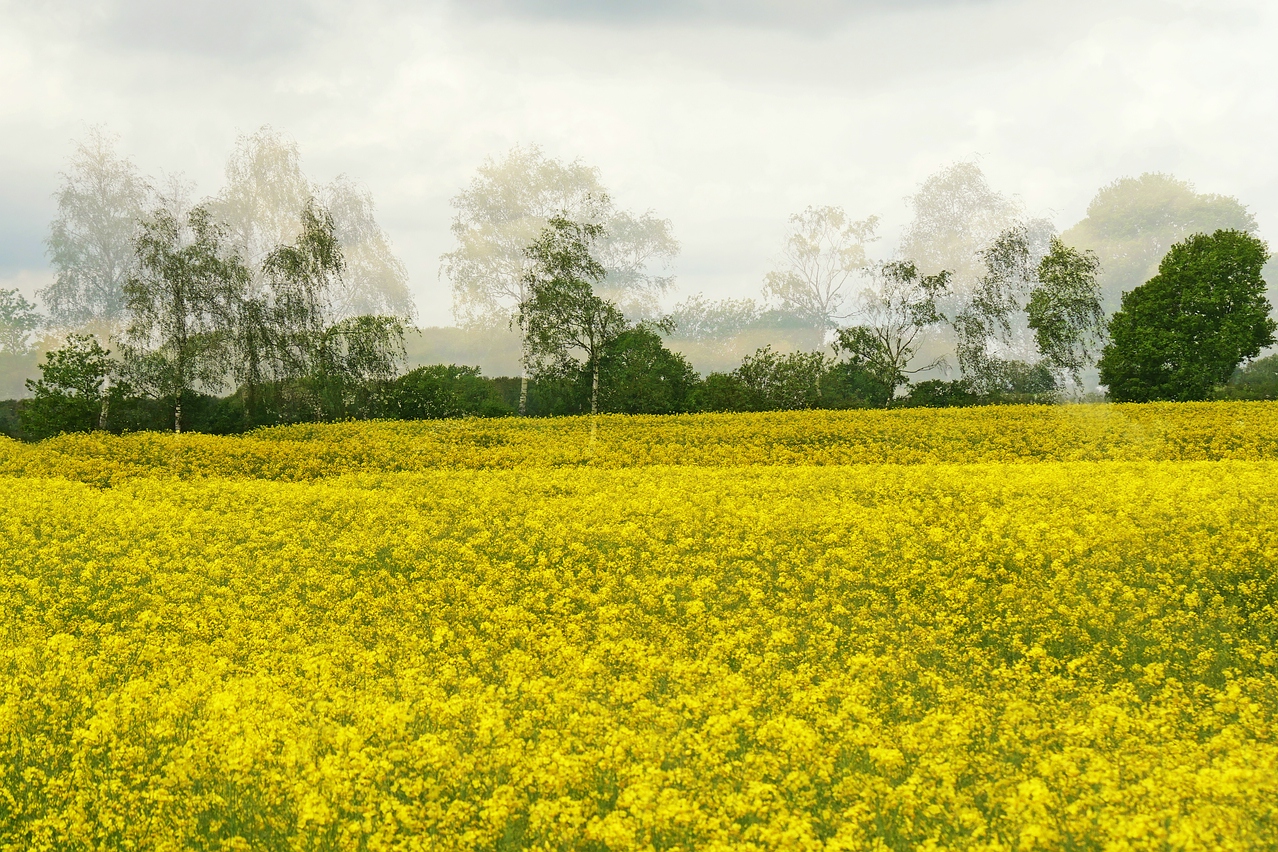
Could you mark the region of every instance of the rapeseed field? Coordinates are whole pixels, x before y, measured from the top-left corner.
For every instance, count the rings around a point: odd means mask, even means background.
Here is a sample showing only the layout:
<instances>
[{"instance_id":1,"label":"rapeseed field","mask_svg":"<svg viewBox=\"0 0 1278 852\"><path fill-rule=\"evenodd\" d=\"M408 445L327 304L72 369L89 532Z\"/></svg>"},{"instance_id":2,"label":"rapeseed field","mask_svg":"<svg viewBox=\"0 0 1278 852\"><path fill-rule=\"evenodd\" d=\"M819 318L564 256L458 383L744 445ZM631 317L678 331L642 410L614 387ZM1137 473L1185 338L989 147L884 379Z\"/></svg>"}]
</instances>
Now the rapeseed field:
<instances>
[{"instance_id":1,"label":"rapeseed field","mask_svg":"<svg viewBox=\"0 0 1278 852\"><path fill-rule=\"evenodd\" d=\"M272 429L237 438L155 435L62 437L35 446L0 442L0 850L495 850L1278 849L1278 406L1268 402L626 418L579 419L336 424Z\"/></svg>"}]
</instances>

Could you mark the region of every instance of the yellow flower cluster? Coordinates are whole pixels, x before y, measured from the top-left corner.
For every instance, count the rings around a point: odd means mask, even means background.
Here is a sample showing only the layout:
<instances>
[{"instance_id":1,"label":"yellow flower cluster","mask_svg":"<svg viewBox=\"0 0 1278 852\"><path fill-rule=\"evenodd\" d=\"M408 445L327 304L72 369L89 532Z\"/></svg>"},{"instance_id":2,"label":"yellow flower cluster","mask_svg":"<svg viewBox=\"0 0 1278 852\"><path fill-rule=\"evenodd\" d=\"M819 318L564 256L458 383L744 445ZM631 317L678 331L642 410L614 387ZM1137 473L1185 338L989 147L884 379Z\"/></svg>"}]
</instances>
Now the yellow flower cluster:
<instances>
[{"instance_id":1,"label":"yellow flower cluster","mask_svg":"<svg viewBox=\"0 0 1278 852\"><path fill-rule=\"evenodd\" d=\"M885 411L812 411L777 413L583 417L540 419L462 420L304 425L266 429L236 438L143 432L119 438L105 433L66 435L32 447L0 437L0 475L60 477L105 484L124 478L259 478L299 482L357 472L403 472L442 469L528 469L586 465L616 469L655 465L738 466L889 464L1133 460L1254 460L1278 458L1278 419L1267 401L1128 405L1019 406Z\"/></svg>"},{"instance_id":2,"label":"yellow flower cluster","mask_svg":"<svg viewBox=\"0 0 1278 852\"><path fill-rule=\"evenodd\" d=\"M240 439L193 436L67 437L29 447L0 447L0 849L551 850L1258 849L1278 846L1278 405L1230 404L602 419L592 445L587 421L360 424L273 429Z\"/></svg>"}]
</instances>

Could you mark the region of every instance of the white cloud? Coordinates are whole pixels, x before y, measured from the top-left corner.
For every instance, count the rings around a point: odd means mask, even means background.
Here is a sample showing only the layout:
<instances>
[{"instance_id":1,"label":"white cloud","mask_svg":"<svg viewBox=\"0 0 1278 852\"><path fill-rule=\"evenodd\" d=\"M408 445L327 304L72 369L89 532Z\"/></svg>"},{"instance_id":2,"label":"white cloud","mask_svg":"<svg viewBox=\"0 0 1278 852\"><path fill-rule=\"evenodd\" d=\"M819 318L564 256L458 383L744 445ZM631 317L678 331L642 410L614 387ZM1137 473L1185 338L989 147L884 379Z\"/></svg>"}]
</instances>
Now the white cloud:
<instances>
[{"instance_id":1,"label":"white cloud","mask_svg":"<svg viewBox=\"0 0 1278 852\"><path fill-rule=\"evenodd\" d=\"M486 7L387 3L354 9L326 3L172 5L151 1L99 5L95 18L9 6L0 20L0 71L11 84L0 90L0 176L12 176L0 198L0 276L33 266L68 143L89 123L107 122L145 171L185 171L205 193L215 191L234 136L268 122L298 138L308 170L321 180L343 172L369 185L413 279L425 322L448 321L448 293L436 279L437 257L448 248L449 199L487 155L499 155L516 143L540 143L550 154L597 164L620 203L671 217L685 250L677 266L684 292L754 295L789 214L811 203L842 203L853 215L883 214L890 233L907 215L903 199L926 175L954 160L976 156L998 189L1020 194L1029 207L1071 225L1099 186L1123 174L1162 169L1250 203L1264 227L1278 222L1277 117L1272 89L1278 19L1267 4L998 0L959 2L611 4L495 2Z\"/></svg>"}]
</instances>

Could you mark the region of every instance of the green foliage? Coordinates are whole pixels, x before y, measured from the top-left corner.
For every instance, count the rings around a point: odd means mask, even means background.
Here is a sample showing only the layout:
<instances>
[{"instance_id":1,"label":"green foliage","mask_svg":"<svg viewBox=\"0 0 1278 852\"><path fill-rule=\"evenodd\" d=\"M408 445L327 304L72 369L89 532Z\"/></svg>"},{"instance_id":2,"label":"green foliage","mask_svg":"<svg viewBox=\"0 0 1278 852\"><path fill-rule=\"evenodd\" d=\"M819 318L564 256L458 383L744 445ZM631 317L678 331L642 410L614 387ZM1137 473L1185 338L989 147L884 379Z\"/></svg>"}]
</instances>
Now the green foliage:
<instances>
[{"instance_id":1,"label":"green foliage","mask_svg":"<svg viewBox=\"0 0 1278 852\"><path fill-rule=\"evenodd\" d=\"M519 306L518 323L524 334L528 365L536 376L568 373L576 365L592 372L591 413L598 411L601 356L604 351L629 325L618 307L595 294L594 286L603 280L607 270L592 254L593 243L603 235L602 226L554 217L539 237L525 251L531 266L525 277L527 297Z\"/></svg>"},{"instance_id":2,"label":"green foliage","mask_svg":"<svg viewBox=\"0 0 1278 852\"><path fill-rule=\"evenodd\" d=\"M1270 355L1237 368L1227 385L1216 390L1214 397L1224 399L1269 400L1278 400L1278 355Z\"/></svg>"},{"instance_id":3,"label":"green foliage","mask_svg":"<svg viewBox=\"0 0 1278 852\"><path fill-rule=\"evenodd\" d=\"M1038 284L1032 292L1026 309L1029 327L1034 333L1036 345L1046 366L1059 372L1068 374L1081 385L1081 370L1093 361L1094 353L1104 334L1104 315L1101 304L1101 294L1097 279L1100 269L1095 253L1070 248L1053 236L1049 252L1040 262L1038 270Z\"/></svg>"},{"instance_id":4,"label":"green foliage","mask_svg":"<svg viewBox=\"0 0 1278 852\"><path fill-rule=\"evenodd\" d=\"M831 364L831 359L820 352L796 352L781 354L773 351L770 346L765 346L743 360L742 364L730 375L740 383L746 404L742 410L798 410L819 407L822 397L821 380Z\"/></svg>"},{"instance_id":5,"label":"green foliage","mask_svg":"<svg viewBox=\"0 0 1278 852\"><path fill-rule=\"evenodd\" d=\"M0 289L0 353L13 354L25 354L30 348L32 333L41 325L41 319L34 305L26 300L16 289Z\"/></svg>"},{"instance_id":6,"label":"green foliage","mask_svg":"<svg viewBox=\"0 0 1278 852\"><path fill-rule=\"evenodd\" d=\"M154 397L174 401L174 431L181 431L181 399L199 386L214 388L221 386L232 350L231 321L234 303L246 287L250 275L236 254L226 252L224 233L205 209L196 207L183 223L162 207L143 223L135 244L139 270L125 285L130 320L124 346L130 378Z\"/></svg>"},{"instance_id":7,"label":"green foliage","mask_svg":"<svg viewBox=\"0 0 1278 852\"><path fill-rule=\"evenodd\" d=\"M1199 400L1208 398L1216 386L1224 384L1242 361L1254 357L1274 340L1275 323L1271 318L1261 271L1269 255L1263 241L1239 230L1220 230L1210 236L1197 234L1173 246L1160 264L1158 274L1122 298L1122 309L1110 320L1110 341L1100 358L1100 379L1116 401Z\"/></svg>"},{"instance_id":8,"label":"green foliage","mask_svg":"<svg viewBox=\"0 0 1278 852\"><path fill-rule=\"evenodd\" d=\"M478 367L450 365L433 365L416 368L395 380L388 394L390 404L386 414L399 419L438 419L471 416L488 417L504 416L515 413L513 407L504 401L498 388L492 380L483 377Z\"/></svg>"},{"instance_id":9,"label":"green foliage","mask_svg":"<svg viewBox=\"0 0 1278 852\"><path fill-rule=\"evenodd\" d=\"M635 414L663 414L689 411L693 403L692 396L699 378L696 372L683 356L672 352L663 345L662 339L649 325L641 325L621 333L606 346L600 359L600 382L599 411Z\"/></svg>"},{"instance_id":10,"label":"green foliage","mask_svg":"<svg viewBox=\"0 0 1278 852\"><path fill-rule=\"evenodd\" d=\"M92 335L71 334L63 346L48 353L40 367L41 379L26 381L27 388L33 397L23 405L20 417L23 432L28 437L38 439L67 432L86 432L99 428L103 414L104 395L103 388L111 371L109 354Z\"/></svg>"}]
</instances>

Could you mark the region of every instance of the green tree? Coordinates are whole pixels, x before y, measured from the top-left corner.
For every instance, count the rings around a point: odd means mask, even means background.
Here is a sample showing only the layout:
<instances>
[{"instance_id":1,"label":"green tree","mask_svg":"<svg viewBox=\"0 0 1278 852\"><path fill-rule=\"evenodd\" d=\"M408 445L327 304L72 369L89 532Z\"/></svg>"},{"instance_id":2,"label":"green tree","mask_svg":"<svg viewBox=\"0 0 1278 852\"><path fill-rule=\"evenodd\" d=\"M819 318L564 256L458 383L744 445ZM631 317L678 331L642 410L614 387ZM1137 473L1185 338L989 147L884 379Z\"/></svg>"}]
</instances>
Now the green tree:
<instances>
[{"instance_id":1,"label":"green tree","mask_svg":"<svg viewBox=\"0 0 1278 852\"><path fill-rule=\"evenodd\" d=\"M594 288L606 274L605 268L592 254L593 244L604 233L601 225L574 222L562 217L554 217L539 237L526 250L530 265L525 275L527 298L519 305L518 322L526 341L528 364L534 374L552 374L574 364L591 374L591 415L598 413L601 356L607 347L630 326L617 305L594 294Z\"/></svg>"},{"instance_id":2,"label":"green tree","mask_svg":"<svg viewBox=\"0 0 1278 852\"><path fill-rule=\"evenodd\" d=\"M405 419L438 419L470 416L491 417L513 414L512 410L504 401L493 380L483 377L478 367L439 364L418 367L395 380L390 396L389 412L395 417Z\"/></svg>"},{"instance_id":3,"label":"green tree","mask_svg":"<svg viewBox=\"0 0 1278 852\"><path fill-rule=\"evenodd\" d=\"M1122 308L1112 317L1109 327L1110 342L1104 349L1099 363L1101 383L1107 386L1111 398L1120 401L1177 400L1205 400L1216 386L1226 383L1242 361L1257 356L1262 348L1274 342L1275 322L1269 318L1270 308L1261 271L1269 256L1264 242L1241 230L1219 230L1211 235L1196 234L1173 246L1159 265L1157 276L1122 297Z\"/></svg>"},{"instance_id":4,"label":"green tree","mask_svg":"<svg viewBox=\"0 0 1278 852\"><path fill-rule=\"evenodd\" d=\"M1085 217L1060 236L1067 245L1094 251L1103 267L1099 280L1102 291L1102 305L1107 314L1117 310L1123 293L1131 291L1155 275L1161 260L1172 245L1196 233L1210 233L1222 229L1255 233L1258 225L1251 213L1234 197L1196 192L1192 184L1168 174L1146 173L1136 177L1123 177L1101 188L1088 206Z\"/></svg>"},{"instance_id":5,"label":"green tree","mask_svg":"<svg viewBox=\"0 0 1278 852\"><path fill-rule=\"evenodd\" d=\"M24 354L30 350L32 333L41 326L41 318L35 306L24 298L16 289L0 289L0 353L15 354Z\"/></svg>"},{"instance_id":6,"label":"green tree","mask_svg":"<svg viewBox=\"0 0 1278 852\"><path fill-rule=\"evenodd\" d=\"M212 389L220 387L230 367L234 306L247 286L250 275L237 254L227 251L223 232L206 209L197 206L182 223L170 212L161 208L143 222L135 243L138 262L137 274L124 285L130 322L124 337L124 351L133 381L158 399L172 400L174 432L182 431L182 399L200 386Z\"/></svg>"},{"instance_id":7,"label":"green tree","mask_svg":"<svg viewBox=\"0 0 1278 852\"><path fill-rule=\"evenodd\" d=\"M1097 279L1101 268L1095 253L1073 249L1053 236L1049 252L1038 266L1038 284L1032 292L1026 308L1029 328L1033 331L1036 345L1045 366L1059 374L1069 375L1076 384L1081 384L1081 371L1091 364L1104 337L1105 325L1101 291Z\"/></svg>"},{"instance_id":8,"label":"green tree","mask_svg":"<svg viewBox=\"0 0 1278 852\"><path fill-rule=\"evenodd\" d=\"M111 369L109 354L92 335L71 334L63 346L47 353L44 363L40 364L41 379L27 380L26 386L32 397L25 403L20 416L23 429L27 436L38 439L66 432L86 432L102 426L106 396L103 389Z\"/></svg>"},{"instance_id":9,"label":"green tree","mask_svg":"<svg viewBox=\"0 0 1278 852\"><path fill-rule=\"evenodd\" d=\"M599 406L602 411L635 414L663 414L685 412L691 409L691 397L699 378L692 366L683 356L668 349L653 326L642 324L620 334L606 346L600 360L600 385Z\"/></svg>"},{"instance_id":10,"label":"green tree","mask_svg":"<svg viewBox=\"0 0 1278 852\"><path fill-rule=\"evenodd\" d=\"M743 360L740 366L724 379L715 374L708 376L704 392L708 407L720 410L801 410L820 407L823 397L821 381L832 365L832 360L820 351L779 353L766 345Z\"/></svg>"},{"instance_id":11,"label":"green tree","mask_svg":"<svg viewBox=\"0 0 1278 852\"><path fill-rule=\"evenodd\" d=\"M912 367L925 331L945 321L938 308L938 300L949 291L951 275L947 270L931 276L921 275L913 262L899 261L880 265L875 273L876 285L863 292L861 315L865 324L839 329L836 333L834 351L848 355L852 364L868 372L888 389L885 407L889 405L898 388L908 384L910 375L932 369L945 363L943 357L935 358L922 366Z\"/></svg>"},{"instance_id":12,"label":"green tree","mask_svg":"<svg viewBox=\"0 0 1278 852\"><path fill-rule=\"evenodd\" d=\"M456 248L441 256L441 273L452 283L454 317L465 327L494 329L510 326L529 296L527 284L530 259L525 250L556 216L603 226L591 250L606 273L595 283L595 292L634 318L652 318L656 315L658 297L673 285L673 277L664 273L680 249L670 222L650 212L635 214L617 209L603 186L598 169L576 161L567 163L547 157L535 147L515 147L502 159L483 162L472 182L451 201L456 213L451 229ZM527 405L527 374L521 376L519 411L525 413Z\"/></svg>"}]
</instances>

